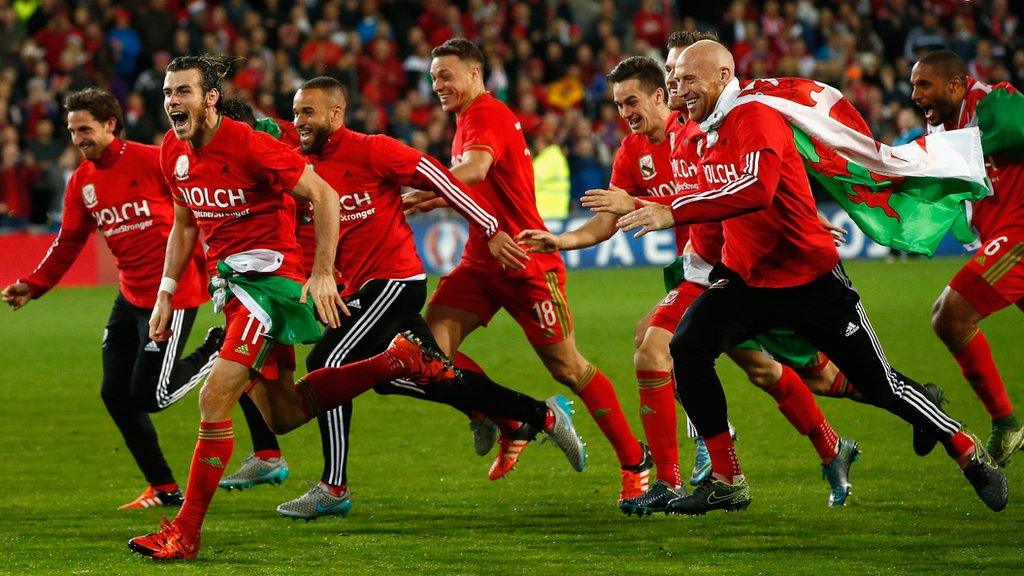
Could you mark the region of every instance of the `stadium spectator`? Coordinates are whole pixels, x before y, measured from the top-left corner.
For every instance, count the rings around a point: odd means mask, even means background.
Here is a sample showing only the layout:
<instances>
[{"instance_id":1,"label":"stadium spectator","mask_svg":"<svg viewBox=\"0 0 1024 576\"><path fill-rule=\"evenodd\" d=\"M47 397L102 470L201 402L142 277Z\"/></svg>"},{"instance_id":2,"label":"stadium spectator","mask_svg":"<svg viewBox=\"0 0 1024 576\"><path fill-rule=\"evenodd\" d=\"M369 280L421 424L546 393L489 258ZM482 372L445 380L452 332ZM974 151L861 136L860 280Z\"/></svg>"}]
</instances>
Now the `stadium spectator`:
<instances>
[{"instance_id":1,"label":"stadium spectator","mask_svg":"<svg viewBox=\"0 0 1024 576\"><path fill-rule=\"evenodd\" d=\"M556 143L552 129L544 126L537 134L534 140L535 153L533 161L536 192L536 200L538 211L542 218L549 219L563 218L568 215L570 196L570 170L568 162L560 146Z\"/></svg>"},{"instance_id":2,"label":"stadium spectator","mask_svg":"<svg viewBox=\"0 0 1024 576\"><path fill-rule=\"evenodd\" d=\"M933 11L926 10L922 16L921 24L911 29L908 33L904 45L904 56L909 60L915 61L923 54L931 51L949 48L948 34L939 26L938 17Z\"/></svg>"},{"instance_id":3,"label":"stadium spectator","mask_svg":"<svg viewBox=\"0 0 1024 576\"><path fill-rule=\"evenodd\" d=\"M167 129L162 103L162 72L170 57L207 50L226 51L246 61L237 63L230 79L234 90L263 115L289 118L292 94L304 80L323 73L345 84L352 102L348 114L367 113L362 100L369 99L385 113L371 125L386 132L396 107L408 109L416 132L405 135L408 140L445 142L426 133L436 106L427 74L430 48L455 35L464 35L478 43L487 57L486 87L520 114L528 138L539 125L535 120L550 112L557 116L556 140L570 156L576 147L567 128L580 113L610 147L622 138L624 125L603 110L610 97L603 73L627 56L654 53L668 30L716 29L748 76L794 74L828 82L856 96L866 118L874 118L883 138L897 135L895 111L910 104L906 79L916 51L949 46L972 65L972 75L986 81L1024 82L1024 47L1019 38L1020 9L1003 0L970 3L903 0L842 3L819 0L735 0L721 13L717 7L686 2L622 0L501 3L494 0L459 2L453 0L292 3L235 0L213 3L160 0L91 3L51 0L0 7L0 70L15 70L0 83L0 125L13 124L22 135L17 146L21 155L41 115L61 124L57 108L34 108L43 92L51 104L75 90L94 85L109 89L127 109L131 92L140 93L149 122L140 120L130 135L149 143ZM599 153L595 156L607 173L611 160ZM880 103L872 88L881 89ZM354 120L365 130L365 119Z\"/></svg>"}]
</instances>

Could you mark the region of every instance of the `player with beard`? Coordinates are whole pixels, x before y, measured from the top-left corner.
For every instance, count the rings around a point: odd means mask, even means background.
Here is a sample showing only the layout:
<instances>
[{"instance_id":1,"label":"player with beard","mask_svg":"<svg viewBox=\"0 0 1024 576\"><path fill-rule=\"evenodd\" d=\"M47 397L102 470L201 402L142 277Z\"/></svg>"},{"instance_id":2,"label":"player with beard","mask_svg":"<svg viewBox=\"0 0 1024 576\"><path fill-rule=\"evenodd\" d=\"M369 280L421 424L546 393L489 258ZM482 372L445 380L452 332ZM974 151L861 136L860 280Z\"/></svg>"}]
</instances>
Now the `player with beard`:
<instances>
[{"instance_id":1,"label":"player with beard","mask_svg":"<svg viewBox=\"0 0 1024 576\"><path fill-rule=\"evenodd\" d=\"M980 235L980 247L977 254L953 278L933 306L932 327L958 363L964 376L989 413L993 425L986 446L993 458L1004 468L1024 443L1024 423L1016 418L1013 407L985 336L977 324L992 314L1012 305L1024 310L1024 165L1019 140L1015 150L992 151L987 139L999 133L1000 125L979 125L979 108L1016 94L1018 103L1008 110L1010 116L993 118L993 124L1020 122L1020 93L1006 82L991 86L967 75L966 65L960 57L949 51L927 53L911 71L912 101L924 111L929 133L979 126L982 131L987 173L995 193L973 204L970 221ZM918 453L927 454L935 444L935 438L927 438L919 447Z\"/></svg>"},{"instance_id":2,"label":"player with beard","mask_svg":"<svg viewBox=\"0 0 1024 576\"><path fill-rule=\"evenodd\" d=\"M525 255L508 234L496 229L497 221L490 215L489 206L477 202L469 191L435 160L387 136L361 134L344 126L346 99L341 83L326 76L307 81L294 97L295 124L303 153L322 177L336 189L342 189L339 246L335 266L345 285L339 288L350 312L337 328L329 328L307 358L307 369L312 371L325 366L341 366L382 352L398 332L410 330L428 344L434 341L420 314L426 297L426 277L414 243L412 231L401 212L401 187L406 186L432 190L448 201L472 226L482 228L494 258L509 268L519 268ZM587 460L584 445L573 429L568 401L562 396L553 396L545 403L499 386L473 372L460 372L459 381L448 387L437 384L422 388L401 381L377 385L374 390L381 394L400 394L450 405L467 414L479 413L526 423L533 435L544 430L564 452L575 469L582 470ZM276 508L282 516L309 520L326 515L346 515L351 507L347 470L352 402L346 403L319 418L325 465L321 481L305 494Z\"/></svg>"},{"instance_id":3,"label":"player with beard","mask_svg":"<svg viewBox=\"0 0 1024 576\"><path fill-rule=\"evenodd\" d=\"M620 465L621 487L619 500L638 496L646 490L649 471L653 466L648 450L633 435L610 380L583 356L577 348L572 319L565 292L565 266L559 254L535 254L522 270L504 271L487 257L484 237L472 230L461 259L455 269L441 280L427 307L426 320L439 345L448 354L454 354L468 335L489 322L503 307L524 331L533 348L555 380L570 387L580 397L616 453ZM516 234L525 229L545 229L536 207L532 163L520 123L506 106L485 90L483 79L484 55L473 42L455 37L432 50L431 74L434 88L445 111L455 113L457 125L453 143L453 174L496 208L502 228ZM489 477L496 478L511 470L526 442L509 423L502 423L499 455ZM431 209L445 202L429 193L411 195L407 205L413 210ZM483 372L474 364L473 371Z\"/></svg>"},{"instance_id":4,"label":"player with beard","mask_svg":"<svg viewBox=\"0 0 1024 576\"><path fill-rule=\"evenodd\" d=\"M190 253L181 276L180 289L171 301L172 338L159 342L148 339L148 322L154 304L162 265L160 254L171 230L174 210L170 191L160 172L159 148L119 139L124 120L119 103L110 93L93 88L72 93L66 98L67 124L73 143L85 160L74 172L67 185L61 229L49 251L31 275L4 288L3 298L15 311L55 286L77 258L93 231L100 231L114 256L119 273L119 291L104 331L102 346L103 377L100 396L149 486L134 500L121 506L120 510L181 505L182 495L161 450L149 413L160 412L185 396L208 371L223 338L223 329L211 328L203 345L184 359L179 360L196 317L198 306L207 300L203 252L198 248Z\"/></svg>"},{"instance_id":5,"label":"player with beard","mask_svg":"<svg viewBox=\"0 0 1024 576\"><path fill-rule=\"evenodd\" d=\"M642 495L619 503L623 512L643 514L664 510L669 501L685 494L679 472L672 360L669 354L669 342L685 310L706 289L706 284L686 280L674 282L669 293L642 322L642 333L635 357L638 384L641 397L641 418L658 472L658 480ZM611 178L612 187L624 191L619 195L628 212L634 202L626 193L636 197L667 196L675 192L670 142L685 147L678 139L666 137L666 130L679 116L678 111L670 115L665 102L665 76L660 66L648 57L631 57L618 64L608 75L615 103L631 130L618 149ZM794 370L770 358L758 348L729 350L729 355L745 371L752 382L773 396L780 410L799 432L809 437L819 456L830 484L829 506L843 506L850 491L848 472L850 465L858 456L857 443L837 436L814 401L811 393ZM525 230L516 238L531 244L534 252L585 248L610 238L616 231L616 214L599 211L591 220L576 230L557 235L538 230ZM676 239L692 262L694 251L687 243L687 230L676 226ZM701 237L719 229L719 224L698 224L694 226ZM707 468L697 467L691 482L697 486L710 471L709 461ZM673 46L667 62L672 63L682 48ZM684 183L687 175L695 176L695 170L683 170L680 176Z\"/></svg>"},{"instance_id":6,"label":"player with beard","mask_svg":"<svg viewBox=\"0 0 1024 576\"><path fill-rule=\"evenodd\" d=\"M161 560L194 558L199 554L201 526L234 445L231 410L241 394L249 393L274 431L282 434L351 399L355 388L407 377L423 383L449 380L455 376L449 365L410 335L398 335L383 354L339 368L323 369L294 384L294 344L318 341L321 332L317 316L334 329L347 310L337 291L333 268L338 231L338 194L307 165L300 155L272 137L219 114L217 108L221 93L221 81L231 65L224 57L208 55L177 57L167 68L164 85L165 110L172 126L161 147L161 166L175 202L175 219L167 244L164 271L150 323L150 337L159 342L170 338L171 301L202 229L208 249L208 271L214 273L215 303L225 312L226 337L200 396L200 429L181 511L172 522L165 519L157 532L129 539L129 547L135 552ZM301 251L294 237L294 207L283 199L289 194L313 204L317 251L311 275L303 286Z\"/></svg>"},{"instance_id":7,"label":"player with beard","mask_svg":"<svg viewBox=\"0 0 1024 576\"><path fill-rule=\"evenodd\" d=\"M698 167L700 190L671 199L671 206L651 203L621 218L617 225L624 229L639 228L638 236L682 222L723 221L722 261L714 266L709 276L710 287L688 308L670 344L679 396L699 432L705 437L712 460L712 475L690 495L669 502L667 512L701 515L714 509L739 510L750 505L751 495L728 431L726 397L714 369L717 356L744 341L774 327L789 327L823 351L855 382L864 398L938 437L986 505L997 511L1005 508L1008 496L1005 475L979 442L888 364L855 290L840 263L831 235L819 224L806 174L787 125L779 113L757 102L728 108L739 87L731 54L719 43L703 39L684 50L676 64L680 89L691 121L705 122L707 135Z\"/></svg>"}]
</instances>

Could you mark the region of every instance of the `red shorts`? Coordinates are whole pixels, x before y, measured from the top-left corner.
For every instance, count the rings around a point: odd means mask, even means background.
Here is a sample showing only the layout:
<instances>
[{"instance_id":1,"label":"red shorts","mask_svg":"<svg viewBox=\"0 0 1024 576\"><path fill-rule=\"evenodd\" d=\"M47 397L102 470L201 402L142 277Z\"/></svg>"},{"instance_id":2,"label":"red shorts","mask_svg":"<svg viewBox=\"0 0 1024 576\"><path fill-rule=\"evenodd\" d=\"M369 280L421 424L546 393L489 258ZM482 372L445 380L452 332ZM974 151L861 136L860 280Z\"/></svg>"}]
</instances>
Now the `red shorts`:
<instances>
[{"instance_id":1,"label":"red shorts","mask_svg":"<svg viewBox=\"0 0 1024 576\"><path fill-rule=\"evenodd\" d=\"M442 279L431 297L430 304L443 306L473 312L485 326L500 309L504 308L523 330L529 342L536 347L560 343L573 333L573 321L564 290L566 276L564 267L520 278L498 273L483 272L466 265L464 261Z\"/></svg>"},{"instance_id":2,"label":"red shorts","mask_svg":"<svg viewBox=\"0 0 1024 576\"><path fill-rule=\"evenodd\" d=\"M649 326L661 328L669 332L674 333L684 313L696 298L704 292L704 287L688 281L684 281L677 288L670 291L655 307L650 315Z\"/></svg>"},{"instance_id":3,"label":"red shorts","mask_svg":"<svg viewBox=\"0 0 1024 576\"><path fill-rule=\"evenodd\" d=\"M1015 227L1003 229L990 235L983 240L981 247L967 264L954 277L948 284L967 300L984 317L1013 304L1024 310L1024 227Z\"/></svg>"},{"instance_id":4,"label":"red shorts","mask_svg":"<svg viewBox=\"0 0 1024 576\"><path fill-rule=\"evenodd\" d=\"M251 314L237 298L232 298L225 306L223 310L226 320L225 339L220 352L220 357L246 366L260 373L265 379L276 380L280 370L295 371L295 355L293 346L277 344L271 339L265 338L267 327Z\"/></svg>"}]
</instances>

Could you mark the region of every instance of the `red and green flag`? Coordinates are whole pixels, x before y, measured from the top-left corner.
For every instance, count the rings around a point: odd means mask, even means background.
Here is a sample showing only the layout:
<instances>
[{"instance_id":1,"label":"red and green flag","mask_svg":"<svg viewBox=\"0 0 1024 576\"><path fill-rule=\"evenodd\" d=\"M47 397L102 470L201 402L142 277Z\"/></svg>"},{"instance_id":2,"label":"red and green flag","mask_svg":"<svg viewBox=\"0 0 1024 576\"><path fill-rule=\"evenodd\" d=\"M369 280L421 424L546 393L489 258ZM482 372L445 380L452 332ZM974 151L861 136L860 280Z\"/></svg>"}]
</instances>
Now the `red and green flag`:
<instances>
[{"instance_id":1,"label":"red and green flag","mask_svg":"<svg viewBox=\"0 0 1024 576\"><path fill-rule=\"evenodd\" d=\"M980 99L976 105L976 113L977 125L981 132L982 147L986 156L1024 157L1024 96L1008 84L1003 83L993 86L991 91Z\"/></svg>"},{"instance_id":2,"label":"red and green flag","mask_svg":"<svg viewBox=\"0 0 1024 576\"><path fill-rule=\"evenodd\" d=\"M795 142L807 170L847 212L862 231L878 243L909 252L932 255L945 234L950 231L958 241L967 244L976 239L968 224L965 202L979 200L989 194L979 130L975 128L932 134L905 145L894 147L875 141L865 121L850 102L835 88L812 80L799 78L754 80L743 87L734 103L756 101L771 106L785 116L793 129Z\"/></svg>"}]
</instances>

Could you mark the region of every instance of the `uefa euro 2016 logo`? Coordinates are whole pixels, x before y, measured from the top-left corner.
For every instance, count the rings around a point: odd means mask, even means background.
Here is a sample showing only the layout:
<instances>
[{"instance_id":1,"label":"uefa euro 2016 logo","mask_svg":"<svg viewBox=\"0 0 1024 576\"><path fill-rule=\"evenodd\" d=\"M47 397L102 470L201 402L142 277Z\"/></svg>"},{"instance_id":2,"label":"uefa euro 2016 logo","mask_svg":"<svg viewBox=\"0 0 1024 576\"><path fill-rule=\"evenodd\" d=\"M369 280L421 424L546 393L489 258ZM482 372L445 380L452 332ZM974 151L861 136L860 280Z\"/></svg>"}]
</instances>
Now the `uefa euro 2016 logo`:
<instances>
[{"instance_id":1,"label":"uefa euro 2016 logo","mask_svg":"<svg viewBox=\"0 0 1024 576\"><path fill-rule=\"evenodd\" d=\"M453 269L461 257L463 247L468 237L468 232L464 224L454 221L439 221L430 225L424 237L422 253L430 271L445 274Z\"/></svg>"}]
</instances>

